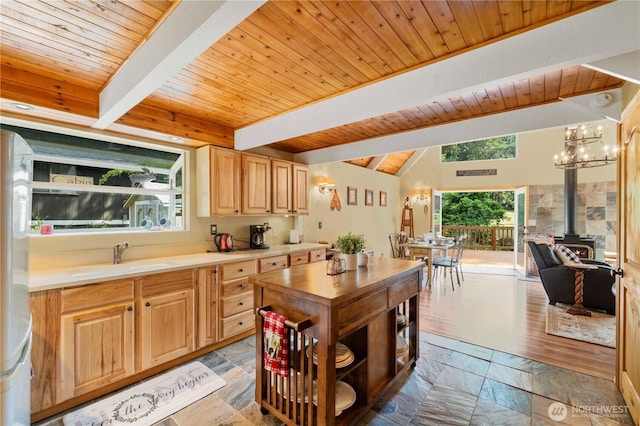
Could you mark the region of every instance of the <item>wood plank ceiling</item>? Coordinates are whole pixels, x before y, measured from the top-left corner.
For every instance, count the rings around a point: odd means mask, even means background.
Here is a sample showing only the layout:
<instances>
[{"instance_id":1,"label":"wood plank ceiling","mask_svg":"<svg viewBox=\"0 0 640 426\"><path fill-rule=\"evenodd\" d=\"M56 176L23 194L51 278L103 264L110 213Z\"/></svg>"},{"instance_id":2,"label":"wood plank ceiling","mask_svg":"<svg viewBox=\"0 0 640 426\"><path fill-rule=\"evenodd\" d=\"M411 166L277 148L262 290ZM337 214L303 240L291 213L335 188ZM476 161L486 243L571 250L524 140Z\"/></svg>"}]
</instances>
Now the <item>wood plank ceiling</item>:
<instances>
[{"instance_id":1,"label":"wood plank ceiling","mask_svg":"<svg viewBox=\"0 0 640 426\"><path fill-rule=\"evenodd\" d=\"M234 148L234 131L260 122L505 39L608 3L588 0L582 1L425 1L268 1L114 122L107 130L132 134L178 136L189 146L211 144ZM180 3L176 1L23 1L3 0L0 4L1 106L3 115L34 117L88 127L100 116L99 97L121 67L150 38ZM507 82L424 104L275 142L270 147L292 154L347 144L361 140L555 102L567 98L620 87L624 80L578 65ZM376 170L395 175L414 151L394 152L391 146L390 153ZM18 102L33 105L36 109L17 113L11 104ZM372 157L348 160L366 168Z\"/></svg>"}]
</instances>

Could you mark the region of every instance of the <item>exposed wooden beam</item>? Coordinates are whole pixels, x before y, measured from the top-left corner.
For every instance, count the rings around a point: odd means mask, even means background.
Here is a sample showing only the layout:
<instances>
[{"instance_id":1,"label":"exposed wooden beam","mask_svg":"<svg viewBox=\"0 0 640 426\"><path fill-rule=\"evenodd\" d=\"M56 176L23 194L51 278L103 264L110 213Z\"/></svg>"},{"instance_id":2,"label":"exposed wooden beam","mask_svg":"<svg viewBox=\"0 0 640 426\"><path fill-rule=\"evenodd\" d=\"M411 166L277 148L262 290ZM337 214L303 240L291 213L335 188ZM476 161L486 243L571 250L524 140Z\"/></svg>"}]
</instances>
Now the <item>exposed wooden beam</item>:
<instances>
[{"instance_id":1,"label":"exposed wooden beam","mask_svg":"<svg viewBox=\"0 0 640 426\"><path fill-rule=\"evenodd\" d=\"M231 1L202 1L184 0L178 5L152 35L122 66L100 94L99 118L93 127L103 130L141 101L227 33L263 4L267 0Z\"/></svg>"},{"instance_id":2,"label":"exposed wooden beam","mask_svg":"<svg viewBox=\"0 0 640 426\"><path fill-rule=\"evenodd\" d=\"M427 104L436 100L459 95L544 73L628 53L640 49L640 27L637 20L640 10L640 2L622 2L611 3L518 35L388 79L300 109L236 130L235 141L236 149L243 150L358 121L415 106ZM545 46L537 49L527 49L523 46Z\"/></svg>"},{"instance_id":3,"label":"exposed wooden beam","mask_svg":"<svg viewBox=\"0 0 640 426\"><path fill-rule=\"evenodd\" d=\"M636 50L636 51L621 55L586 64L584 66L603 73L632 82L636 84L640 85L640 50Z\"/></svg>"},{"instance_id":4,"label":"exposed wooden beam","mask_svg":"<svg viewBox=\"0 0 640 426\"><path fill-rule=\"evenodd\" d=\"M371 160L367 166L368 169L373 170L375 171L384 161L387 157L386 153L385 155L380 155L376 156Z\"/></svg>"}]
</instances>

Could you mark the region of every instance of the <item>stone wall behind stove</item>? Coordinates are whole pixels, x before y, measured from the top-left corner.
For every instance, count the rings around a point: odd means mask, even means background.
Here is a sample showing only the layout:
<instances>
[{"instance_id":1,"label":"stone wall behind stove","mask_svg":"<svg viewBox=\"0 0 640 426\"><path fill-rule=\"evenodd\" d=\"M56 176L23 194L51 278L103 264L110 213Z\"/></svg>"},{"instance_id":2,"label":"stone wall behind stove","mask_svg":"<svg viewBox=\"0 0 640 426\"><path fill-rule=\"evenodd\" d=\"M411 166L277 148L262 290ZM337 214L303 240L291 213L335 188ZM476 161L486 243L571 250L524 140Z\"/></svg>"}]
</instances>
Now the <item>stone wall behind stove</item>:
<instances>
[{"instance_id":1,"label":"stone wall behind stove","mask_svg":"<svg viewBox=\"0 0 640 426\"><path fill-rule=\"evenodd\" d=\"M595 239L596 245L596 257L599 261L604 259L604 252L616 252L616 228L617 224L616 197L616 181L602 182L578 183L576 228L580 236ZM565 231L564 216L564 184L558 185L532 185L528 187L529 193L529 219L527 233L548 233L557 236L563 236Z\"/></svg>"}]
</instances>

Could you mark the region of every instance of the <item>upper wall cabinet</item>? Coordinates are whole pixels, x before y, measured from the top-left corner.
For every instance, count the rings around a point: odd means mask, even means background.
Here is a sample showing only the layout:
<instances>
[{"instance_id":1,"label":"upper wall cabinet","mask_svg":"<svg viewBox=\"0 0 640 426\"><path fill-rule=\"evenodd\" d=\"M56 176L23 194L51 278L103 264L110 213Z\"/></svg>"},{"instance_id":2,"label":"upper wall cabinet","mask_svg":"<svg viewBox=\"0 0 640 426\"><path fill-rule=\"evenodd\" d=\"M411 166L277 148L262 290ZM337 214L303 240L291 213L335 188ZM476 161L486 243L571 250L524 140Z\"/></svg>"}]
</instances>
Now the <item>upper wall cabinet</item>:
<instances>
[{"instance_id":1,"label":"upper wall cabinet","mask_svg":"<svg viewBox=\"0 0 640 426\"><path fill-rule=\"evenodd\" d=\"M273 192L272 197L272 212L275 214L291 214L293 209L292 206L292 189L293 185L292 178L292 163L285 161L273 159L272 162L272 188Z\"/></svg>"},{"instance_id":2,"label":"upper wall cabinet","mask_svg":"<svg viewBox=\"0 0 640 426\"><path fill-rule=\"evenodd\" d=\"M272 212L275 214L308 214L308 167L304 165L273 159L271 163L272 165Z\"/></svg>"},{"instance_id":3,"label":"upper wall cabinet","mask_svg":"<svg viewBox=\"0 0 640 426\"><path fill-rule=\"evenodd\" d=\"M309 213L308 202L308 166L254 154L244 153L222 148L208 146L197 149L197 214L202 217L246 215L303 215Z\"/></svg>"},{"instance_id":4,"label":"upper wall cabinet","mask_svg":"<svg viewBox=\"0 0 640 426\"><path fill-rule=\"evenodd\" d=\"M249 215L267 215L271 213L271 160L267 157L243 153L242 156L242 213Z\"/></svg>"},{"instance_id":5,"label":"upper wall cabinet","mask_svg":"<svg viewBox=\"0 0 640 426\"><path fill-rule=\"evenodd\" d=\"M231 216L240 214L240 186L241 154L235 151L207 146L197 149L197 165L196 169L197 181L197 215L206 217L217 215Z\"/></svg>"},{"instance_id":6,"label":"upper wall cabinet","mask_svg":"<svg viewBox=\"0 0 640 426\"><path fill-rule=\"evenodd\" d=\"M308 167L300 164L292 164L293 180L292 192L293 196L293 214L301 215L302 214L309 214L308 185Z\"/></svg>"}]
</instances>

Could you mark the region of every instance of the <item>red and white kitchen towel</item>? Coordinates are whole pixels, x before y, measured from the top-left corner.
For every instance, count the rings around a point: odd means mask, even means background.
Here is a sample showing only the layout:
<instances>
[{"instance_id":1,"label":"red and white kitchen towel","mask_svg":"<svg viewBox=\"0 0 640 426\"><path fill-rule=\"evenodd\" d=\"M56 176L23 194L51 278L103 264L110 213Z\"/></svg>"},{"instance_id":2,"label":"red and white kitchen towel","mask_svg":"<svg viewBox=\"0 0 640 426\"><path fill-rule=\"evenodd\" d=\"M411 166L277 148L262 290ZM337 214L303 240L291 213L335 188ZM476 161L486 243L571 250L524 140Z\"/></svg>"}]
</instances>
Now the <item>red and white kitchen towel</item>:
<instances>
[{"instance_id":1,"label":"red and white kitchen towel","mask_svg":"<svg viewBox=\"0 0 640 426\"><path fill-rule=\"evenodd\" d=\"M289 377L288 352L288 331L285 325L286 318L282 315L271 311L267 311L264 320L264 365L266 370L271 371L278 375L286 377Z\"/></svg>"}]
</instances>

